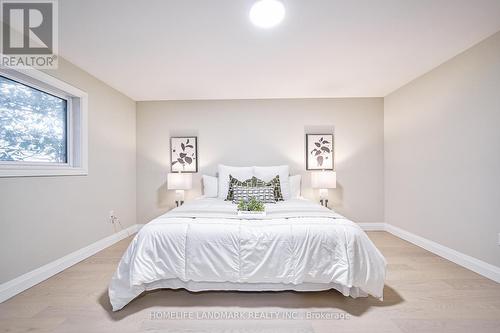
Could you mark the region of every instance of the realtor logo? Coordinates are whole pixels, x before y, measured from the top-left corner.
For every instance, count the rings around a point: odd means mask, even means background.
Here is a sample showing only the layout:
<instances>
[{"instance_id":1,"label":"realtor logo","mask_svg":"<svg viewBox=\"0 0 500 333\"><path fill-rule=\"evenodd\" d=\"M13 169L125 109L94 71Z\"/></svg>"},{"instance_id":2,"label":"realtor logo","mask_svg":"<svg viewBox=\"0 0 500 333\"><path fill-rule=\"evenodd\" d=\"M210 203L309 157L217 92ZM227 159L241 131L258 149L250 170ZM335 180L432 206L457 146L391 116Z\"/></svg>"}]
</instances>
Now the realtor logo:
<instances>
[{"instance_id":1,"label":"realtor logo","mask_svg":"<svg viewBox=\"0 0 500 333\"><path fill-rule=\"evenodd\" d=\"M0 67L18 67L57 68L57 47L58 43L57 36L57 0L0 0L1 8L2 27L1 56Z\"/></svg>"}]
</instances>

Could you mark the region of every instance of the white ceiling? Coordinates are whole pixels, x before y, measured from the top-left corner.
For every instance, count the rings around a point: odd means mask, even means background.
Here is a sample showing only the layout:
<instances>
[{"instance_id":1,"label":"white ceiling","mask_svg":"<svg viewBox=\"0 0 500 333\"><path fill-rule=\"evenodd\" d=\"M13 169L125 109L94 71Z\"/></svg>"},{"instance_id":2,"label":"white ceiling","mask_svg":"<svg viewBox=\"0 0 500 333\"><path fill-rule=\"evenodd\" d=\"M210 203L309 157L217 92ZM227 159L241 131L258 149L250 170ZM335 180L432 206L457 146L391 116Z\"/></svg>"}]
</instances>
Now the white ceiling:
<instances>
[{"instance_id":1,"label":"white ceiling","mask_svg":"<svg viewBox=\"0 0 500 333\"><path fill-rule=\"evenodd\" d=\"M352 97L384 96L485 38L500 30L500 0L282 0L288 12L282 24L269 30L256 28L247 19L252 0L61 0L60 5L60 55L135 100L214 99Z\"/></svg>"}]
</instances>

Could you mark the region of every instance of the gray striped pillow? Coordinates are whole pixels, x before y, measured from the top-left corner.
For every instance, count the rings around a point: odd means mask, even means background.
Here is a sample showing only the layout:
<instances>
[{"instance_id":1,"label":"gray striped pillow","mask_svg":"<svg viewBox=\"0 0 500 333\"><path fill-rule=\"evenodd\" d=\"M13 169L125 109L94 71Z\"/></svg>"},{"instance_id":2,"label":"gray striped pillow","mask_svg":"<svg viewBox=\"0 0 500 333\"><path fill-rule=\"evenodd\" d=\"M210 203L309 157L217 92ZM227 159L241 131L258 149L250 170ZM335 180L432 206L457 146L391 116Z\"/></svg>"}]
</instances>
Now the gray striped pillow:
<instances>
[{"instance_id":1,"label":"gray striped pillow","mask_svg":"<svg viewBox=\"0 0 500 333\"><path fill-rule=\"evenodd\" d=\"M238 203L241 201L248 202L253 196L259 201L263 203L274 203L276 202L274 194L274 186L260 186L256 187L235 185L233 187L233 203Z\"/></svg>"},{"instance_id":2,"label":"gray striped pillow","mask_svg":"<svg viewBox=\"0 0 500 333\"><path fill-rule=\"evenodd\" d=\"M252 187L273 186L274 188L274 197L275 201L284 201L283 196L281 190L280 179L278 174L277 176L268 182L265 182L255 177L255 176L251 178L244 181L240 181L229 174L230 183L229 181L229 188L227 198L224 200L229 201L233 201L233 186L248 186Z\"/></svg>"}]
</instances>

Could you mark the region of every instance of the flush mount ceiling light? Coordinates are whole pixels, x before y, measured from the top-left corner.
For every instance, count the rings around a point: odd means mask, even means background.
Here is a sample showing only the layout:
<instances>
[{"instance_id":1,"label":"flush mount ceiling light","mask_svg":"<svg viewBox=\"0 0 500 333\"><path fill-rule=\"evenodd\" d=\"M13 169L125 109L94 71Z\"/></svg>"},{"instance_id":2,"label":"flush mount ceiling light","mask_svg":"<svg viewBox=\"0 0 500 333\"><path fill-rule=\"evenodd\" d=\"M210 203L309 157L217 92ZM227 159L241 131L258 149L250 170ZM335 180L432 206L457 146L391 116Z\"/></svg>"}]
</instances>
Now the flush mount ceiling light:
<instances>
[{"instance_id":1,"label":"flush mount ceiling light","mask_svg":"<svg viewBox=\"0 0 500 333\"><path fill-rule=\"evenodd\" d=\"M280 23L284 18L285 14L285 10L284 6L280 1L276 0L261 0L254 3L250 11L249 16L252 23L257 26L263 28L270 28Z\"/></svg>"}]
</instances>

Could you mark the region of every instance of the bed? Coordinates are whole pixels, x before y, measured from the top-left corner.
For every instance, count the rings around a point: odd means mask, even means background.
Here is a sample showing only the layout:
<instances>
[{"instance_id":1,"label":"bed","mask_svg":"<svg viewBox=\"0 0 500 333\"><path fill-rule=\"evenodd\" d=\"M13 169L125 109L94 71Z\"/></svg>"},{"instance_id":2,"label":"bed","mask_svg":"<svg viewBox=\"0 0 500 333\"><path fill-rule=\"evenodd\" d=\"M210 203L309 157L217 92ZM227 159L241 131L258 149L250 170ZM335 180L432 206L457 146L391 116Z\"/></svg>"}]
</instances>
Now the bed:
<instances>
[{"instance_id":1,"label":"bed","mask_svg":"<svg viewBox=\"0 0 500 333\"><path fill-rule=\"evenodd\" d=\"M109 286L109 296L114 312L121 309L144 291L164 288L175 289L183 288L191 291L224 290L247 291L280 291L284 290L313 291L336 289L344 295L356 298L371 295L382 300L385 275L386 260L358 225L329 209L305 199L293 199L266 205L266 216L260 219L243 219L238 217L235 204L216 198L199 198L176 208L146 224L134 238L120 262Z\"/></svg>"}]
</instances>

